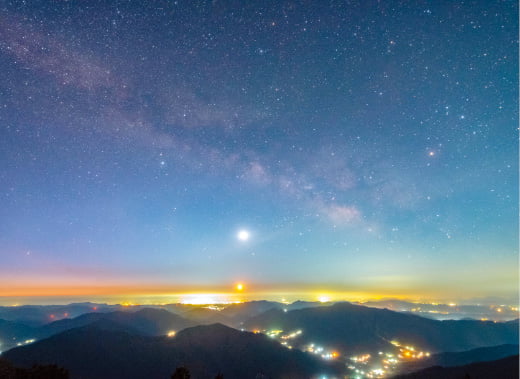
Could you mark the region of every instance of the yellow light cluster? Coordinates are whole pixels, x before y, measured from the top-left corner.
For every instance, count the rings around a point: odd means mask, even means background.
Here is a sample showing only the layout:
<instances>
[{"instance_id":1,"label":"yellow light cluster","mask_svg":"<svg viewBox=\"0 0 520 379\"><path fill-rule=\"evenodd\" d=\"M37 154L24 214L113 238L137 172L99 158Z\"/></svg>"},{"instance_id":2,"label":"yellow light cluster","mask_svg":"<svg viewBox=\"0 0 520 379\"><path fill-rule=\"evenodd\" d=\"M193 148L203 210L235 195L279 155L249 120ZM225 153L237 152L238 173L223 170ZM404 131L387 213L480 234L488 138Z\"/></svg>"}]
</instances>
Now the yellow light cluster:
<instances>
[{"instance_id":1,"label":"yellow light cluster","mask_svg":"<svg viewBox=\"0 0 520 379\"><path fill-rule=\"evenodd\" d=\"M405 346L402 348L400 348L400 352L399 357L406 360L421 359L431 356L429 352L418 351L417 352L413 346Z\"/></svg>"},{"instance_id":2,"label":"yellow light cluster","mask_svg":"<svg viewBox=\"0 0 520 379\"><path fill-rule=\"evenodd\" d=\"M366 363L370 360L371 356L370 354L363 354L365 355L355 356L351 357L350 359L355 362L362 363Z\"/></svg>"},{"instance_id":3,"label":"yellow light cluster","mask_svg":"<svg viewBox=\"0 0 520 379\"><path fill-rule=\"evenodd\" d=\"M30 344L36 341L36 339L28 339L22 342L18 342L17 345L17 346L21 346L25 345Z\"/></svg>"},{"instance_id":4,"label":"yellow light cluster","mask_svg":"<svg viewBox=\"0 0 520 379\"><path fill-rule=\"evenodd\" d=\"M282 333L283 333L283 330L270 330L265 334L268 336L272 338L276 337Z\"/></svg>"},{"instance_id":5,"label":"yellow light cluster","mask_svg":"<svg viewBox=\"0 0 520 379\"><path fill-rule=\"evenodd\" d=\"M292 339L297 337L302 334L302 332L301 330L297 330L297 331L290 333L291 334L281 336L280 338L284 340L288 339Z\"/></svg>"},{"instance_id":6,"label":"yellow light cluster","mask_svg":"<svg viewBox=\"0 0 520 379\"><path fill-rule=\"evenodd\" d=\"M385 370L380 368L375 368L377 369L372 369L366 376L369 378L375 378L379 379L380 378L384 378L386 374L386 372Z\"/></svg>"}]
</instances>

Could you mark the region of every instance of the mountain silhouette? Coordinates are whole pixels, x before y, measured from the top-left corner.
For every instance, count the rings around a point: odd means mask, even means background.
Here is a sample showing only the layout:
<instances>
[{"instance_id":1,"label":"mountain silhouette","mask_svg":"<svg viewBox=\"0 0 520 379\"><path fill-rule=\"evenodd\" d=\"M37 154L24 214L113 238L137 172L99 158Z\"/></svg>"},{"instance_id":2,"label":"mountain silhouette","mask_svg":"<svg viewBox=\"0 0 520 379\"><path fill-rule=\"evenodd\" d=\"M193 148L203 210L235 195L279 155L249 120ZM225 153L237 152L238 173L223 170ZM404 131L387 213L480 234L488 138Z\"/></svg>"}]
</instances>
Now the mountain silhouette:
<instances>
[{"instance_id":1,"label":"mountain silhouette","mask_svg":"<svg viewBox=\"0 0 520 379\"><path fill-rule=\"evenodd\" d=\"M410 362L404 362L400 365L399 370L400 373L406 373L418 371L422 369L435 366L450 367L466 365L473 363L491 361L500 359L519 354L519 345L509 344L496 346L484 347L462 352L449 352L430 355L430 357Z\"/></svg>"},{"instance_id":2,"label":"mountain silhouette","mask_svg":"<svg viewBox=\"0 0 520 379\"><path fill-rule=\"evenodd\" d=\"M317 375L338 373L342 367L332 366L306 353L288 349L264 335L238 331L220 324L192 327L179 332L175 337L154 337L132 334L125 326L109 320L101 320L83 327L72 329L26 346L16 348L4 353L3 357L17 366L30 367L33 363L46 364L56 364L69 370L72 378L129 378L167 378L180 366L188 367L193 378L211 378L220 372L227 379L255 378L258 374L273 378L309 378Z\"/></svg>"},{"instance_id":3,"label":"mountain silhouette","mask_svg":"<svg viewBox=\"0 0 520 379\"><path fill-rule=\"evenodd\" d=\"M122 305L110 305L86 302L84 303L73 303L66 305L33 305L11 306L0 306L0 318L9 321L16 321L29 326L38 327L53 321L68 318L73 318L86 313L96 312L110 312L123 309Z\"/></svg>"},{"instance_id":4,"label":"mountain silhouette","mask_svg":"<svg viewBox=\"0 0 520 379\"><path fill-rule=\"evenodd\" d=\"M149 308L144 308L134 312L128 311L119 311L104 313L87 313L71 319L68 318L52 322L39 327L31 327L19 322L0 320L0 339L3 343L0 348L4 351L14 347L19 343L23 343L27 340L31 339L43 339L67 330L92 324L101 320L109 320L125 326L135 334L139 334L149 336L154 336L165 335L172 331L178 331L188 327L196 325L195 321L189 320L177 315L163 309Z\"/></svg>"},{"instance_id":5,"label":"mountain silhouette","mask_svg":"<svg viewBox=\"0 0 520 379\"><path fill-rule=\"evenodd\" d=\"M206 308L202 307L191 307L190 309L182 313L182 317L189 320L197 325L220 323L232 327L234 326L235 322L220 311Z\"/></svg>"},{"instance_id":6,"label":"mountain silhouette","mask_svg":"<svg viewBox=\"0 0 520 379\"><path fill-rule=\"evenodd\" d=\"M408 374L394 376L392 379L519 379L519 355L504 358L499 360L474 363L468 365L453 367L442 367L438 366L429 368Z\"/></svg>"},{"instance_id":7,"label":"mountain silhouette","mask_svg":"<svg viewBox=\"0 0 520 379\"><path fill-rule=\"evenodd\" d=\"M103 319L113 321L131 328L140 334L150 336L166 335L171 330L177 331L187 327L194 326L193 322L163 309L149 308L145 308L134 312L128 312L118 311L106 313L90 313L82 315L73 319L66 319L53 322L44 326L39 329L39 334L40 338L49 336L70 329L87 325L93 322Z\"/></svg>"},{"instance_id":8,"label":"mountain silhouette","mask_svg":"<svg viewBox=\"0 0 520 379\"><path fill-rule=\"evenodd\" d=\"M471 320L455 320L438 321L413 315L400 313L384 309L370 308L345 302L323 307L308 308L286 312L274 309L248 320L245 324L246 328L252 330L280 329L286 331L303 330L297 341L298 344L314 343L349 353L377 352L391 347L390 341L396 340L403 344L409 344L431 352L462 351L479 347L506 344L516 344L518 340L518 321L499 323Z\"/></svg>"}]
</instances>

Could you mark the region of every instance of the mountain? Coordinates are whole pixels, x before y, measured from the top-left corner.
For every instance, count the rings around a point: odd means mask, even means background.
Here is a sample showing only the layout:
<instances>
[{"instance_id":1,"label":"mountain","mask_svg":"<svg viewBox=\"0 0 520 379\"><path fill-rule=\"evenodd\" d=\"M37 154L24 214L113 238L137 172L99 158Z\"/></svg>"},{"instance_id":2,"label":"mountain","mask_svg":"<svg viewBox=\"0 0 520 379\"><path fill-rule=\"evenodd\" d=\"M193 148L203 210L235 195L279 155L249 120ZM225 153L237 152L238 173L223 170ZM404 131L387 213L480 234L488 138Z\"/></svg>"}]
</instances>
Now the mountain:
<instances>
[{"instance_id":1,"label":"mountain","mask_svg":"<svg viewBox=\"0 0 520 379\"><path fill-rule=\"evenodd\" d=\"M182 331L174 340L182 351L202 351L214 365L210 370L206 369L203 376L202 372L194 377L211 377L217 368L223 373L225 378L254 378L258 372L273 378L308 378L320 374L334 373L334 369L330 366L310 355L297 350L290 350L284 347L277 342L263 335L237 331L219 324L207 326L200 326ZM191 365L187 360L185 365L191 369L197 366L200 362L195 361ZM337 369L342 369L340 365Z\"/></svg>"},{"instance_id":2,"label":"mountain","mask_svg":"<svg viewBox=\"0 0 520 379\"><path fill-rule=\"evenodd\" d=\"M394 348L389 341L396 340L402 344L411 345L430 352L463 351L479 347L506 344L516 344L518 340L518 322L495 323L472 320L438 321L413 315L400 313L384 309L371 308L347 303L338 303L331 306L310 308L285 312L280 310L270 310L245 322L245 327L250 330L261 330L278 329L287 332L298 330L303 331L292 346L297 346L312 343L348 353L376 352Z\"/></svg>"},{"instance_id":3,"label":"mountain","mask_svg":"<svg viewBox=\"0 0 520 379\"><path fill-rule=\"evenodd\" d=\"M39 338L47 337L69 329L75 328L87 325L102 319L112 321L131 328L140 334L150 336L166 335L171 331L178 331L187 327L194 326L194 323L182 317L162 309L148 308L144 308L135 312L125 312L119 311L107 313L91 313L85 314L73 319L66 319L57 321L44 326L39 329Z\"/></svg>"},{"instance_id":4,"label":"mountain","mask_svg":"<svg viewBox=\"0 0 520 379\"><path fill-rule=\"evenodd\" d=\"M240 323L244 321L249 318L253 317L271 309L282 309L283 305L282 303L267 301L264 300L260 301L254 301L242 303L231 304L223 309L221 313L236 323Z\"/></svg>"},{"instance_id":5,"label":"mountain","mask_svg":"<svg viewBox=\"0 0 520 379\"><path fill-rule=\"evenodd\" d=\"M154 336L165 335L172 331L178 331L197 324L196 323L177 315L162 309L148 308L144 308L135 312L127 311L118 311L106 313L87 313L74 318L55 321L39 327L31 327L21 323L3 320L0 320L0 351L5 351L25 343L29 340L38 340L43 339L67 330L88 325L101 320L106 320L114 322L124 326L135 333L148 336Z\"/></svg>"},{"instance_id":6,"label":"mountain","mask_svg":"<svg viewBox=\"0 0 520 379\"><path fill-rule=\"evenodd\" d=\"M475 379L519 379L519 355L504 358L499 360L484 362L473 363L468 365L453 367L442 367L438 366L428 368L423 370L408 374L394 376L392 379L464 379L468 378Z\"/></svg>"},{"instance_id":7,"label":"mountain","mask_svg":"<svg viewBox=\"0 0 520 379\"><path fill-rule=\"evenodd\" d=\"M60 319L77 317L82 314L94 312L109 312L119 310L124 307L117 305L98 304L86 302L87 303L74 303L66 305L35 305L13 306L0 306L0 319L19 322L29 326L37 327Z\"/></svg>"},{"instance_id":8,"label":"mountain","mask_svg":"<svg viewBox=\"0 0 520 379\"><path fill-rule=\"evenodd\" d=\"M190 309L182 313L182 317L187 319L198 325L207 324L220 323L232 327L234 326L235 322L220 311L201 307L191 307Z\"/></svg>"},{"instance_id":9,"label":"mountain","mask_svg":"<svg viewBox=\"0 0 520 379\"><path fill-rule=\"evenodd\" d=\"M322 302L315 302L303 301L299 300L287 305L285 308L289 310L294 310L307 308L321 306L326 305ZM333 303L326 303L327 305L331 305Z\"/></svg>"},{"instance_id":10,"label":"mountain","mask_svg":"<svg viewBox=\"0 0 520 379\"><path fill-rule=\"evenodd\" d=\"M207 305L181 304L183 303L155 305L139 305L125 306L118 304L112 305L88 302L80 303L73 303L66 305L34 305L12 306L0 306L0 319L19 322L28 326L37 327L59 320L73 318L89 313L107 313L116 311L127 312L134 312L146 308L164 309L187 318L193 317L193 321L208 323L220 322L230 324L236 324L273 308L290 310L320 305L320 303L298 301L291 304L285 304L263 300L225 305L221 304L211 308Z\"/></svg>"},{"instance_id":11,"label":"mountain","mask_svg":"<svg viewBox=\"0 0 520 379\"><path fill-rule=\"evenodd\" d=\"M474 349L468 351L451 353L451 352L435 354L427 358L411 362L404 362L400 367L399 371L402 373L414 372L422 369L435 366L450 367L466 365L477 362L491 361L500 359L519 354L519 345L506 344L506 345L493 346Z\"/></svg>"},{"instance_id":12,"label":"mountain","mask_svg":"<svg viewBox=\"0 0 520 379\"><path fill-rule=\"evenodd\" d=\"M291 304L286 304L275 302L262 300L240 303L228 304L220 309L189 305L174 305L172 310L186 318L196 322L200 324L219 323L232 327L241 328L244 322L248 319L272 309L287 310L300 309L322 305L320 302L308 302L298 301Z\"/></svg>"},{"instance_id":13,"label":"mountain","mask_svg":"<svg viewBox=\"0 0 520 379\"><path fill-rule=\"evenodd\" d=\"M193 378L212 378L220 371L226 379L255 378L259 373L274 378L310 378L317 375L338 373L341 367L331 366L306 353L288 349L264 335L240 331L218 324L189 328L180 332L174 337L151 337L131 334L120 329L125 327L108 320L100 320L104 325L96 323L79 328L72 329L26 346L15 348L5 353L2 357L19 367L29 367L35 362L42 364L56 364L69 370L72 378L96 379L111 378L169 378L178 366L188 366Z\"/></svg>"},{"instance_id":14,"label":"mountain","mask_svg":"<svg viewBox=\"0 0 520 379\"><path fill-rule=\"evenodd\" d=\"M457 319L489 319L495 321L506 321L518 318L518 311L516 307L504 305L504 306L476 304L471 305L467 304L444 304L414 303L392 299L386 299L388 300L372 301L357 304L377 308L385 308L396 311L403 312L412 312L417 315L440 320ZM498 302L497 304L508 304Z\"/></svg>"},{"instance_id":15,"label":"mountain","mask_svg":"<svg viewBox=\"0 0 520 379\"><path fill-rule=\"evenodd\" d=\"M19 322L8 321L0 319L0 352L7 350L13 347L17 346L18 343L23 344L25 341L33 339L37 332L37 329L34 328Z\"/></svg>"}]
</instances>

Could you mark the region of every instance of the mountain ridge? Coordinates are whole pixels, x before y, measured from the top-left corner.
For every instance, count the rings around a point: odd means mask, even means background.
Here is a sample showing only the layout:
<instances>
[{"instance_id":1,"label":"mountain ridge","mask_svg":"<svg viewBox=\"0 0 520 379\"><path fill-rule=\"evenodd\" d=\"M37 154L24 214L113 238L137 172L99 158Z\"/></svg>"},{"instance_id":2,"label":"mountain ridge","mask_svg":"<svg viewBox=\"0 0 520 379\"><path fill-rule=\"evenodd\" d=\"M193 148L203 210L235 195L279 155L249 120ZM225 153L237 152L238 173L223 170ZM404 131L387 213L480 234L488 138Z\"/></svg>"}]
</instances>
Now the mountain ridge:
<instances>
[{"instance_id":1,"label":"mountain ridge","mask_svg":"<svg viewBox=\"0 0 520 379\"><path fill-rule=\"evenodd\" d=\"M48 362L57 364L69 370L72 378L94 378L98 379L120 377L136 379L146 377L154 378L169 377L177 367L183 365L189 368L194 378L214 377L219 371L226 379L254 377L259 373L272 377L283 378L295 378L310 377L324 373L338 373L341 368L326 363L307 353L295 350L290 350L263 335L239 331L220 324L205 325L188 328L180 332L173 338L162 336L154 337L131 334L124 330L107 330L106 323L113 329L115 322L103 320L106 324L101 327L95 324L68 330L30 345L12 349L4 354L4 358L21 367L28 367L35 362L44 364Z\"/></svg>"}]
</instances>

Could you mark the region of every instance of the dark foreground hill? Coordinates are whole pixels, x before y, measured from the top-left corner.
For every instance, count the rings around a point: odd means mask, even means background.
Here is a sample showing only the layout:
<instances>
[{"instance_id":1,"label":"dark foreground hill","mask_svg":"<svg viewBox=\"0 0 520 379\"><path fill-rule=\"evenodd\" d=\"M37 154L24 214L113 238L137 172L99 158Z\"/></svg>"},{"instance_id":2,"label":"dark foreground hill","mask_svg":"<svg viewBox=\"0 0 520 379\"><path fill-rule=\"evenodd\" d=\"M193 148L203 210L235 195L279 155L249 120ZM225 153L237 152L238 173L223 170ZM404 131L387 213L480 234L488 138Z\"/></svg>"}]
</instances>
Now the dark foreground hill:
<instances>
[{"instance_id":1,"label":"dark foreground hill","mask_svg":"<svg viewBox=\"0 0 520 379\"><path fill-rule=\"evenodd\" d=\"M12 364L4 359L0 358L0 378L3 379L69 379L69 374L66 369L53 365L35 365L30 368L21 368L13 366Z\"/></svg>"},{"instance_id":2,"label":"dark foreground hill","mask_svg":"<svg viewBox=\"0 0 520 379\"><path fill-rule=\"evenodd\" d=\"M507 345L503 345L479 348L467 351L451 353L449 352L445 353L435 354L427 358L405 363L400 366L400 373L408 373L418 371L422 369L435 366L448 367L467 365L472 363L498 360L500 359L519 354L519 346L509 344Z\"/></svg>"},{"instance_id":3,"label":"dark foreground hill","mask_svg":"<svg viewBox=\"0 0 520 379\"><path fill-rule=\"evenodd\" d=\"M320 375L337 373L340 368L335 368L301 351L289 350L264 335L240 331L218 324L189 328L180 332L174 338L138 336L118 329L118 324L105 320L84 327L69 330L33 344L13 349L5 353L3 357L17 366L30 368L33 363L46 364L56 364L69 370L72 378L92 379L115 378L139 379L144 378L169 378L176 368L183 365L189 368L193 378L213 378L220 371L226 379L255 378L259 373L273 378L310 378Z\"/></svg>"},{"instance_id":4,"label":"dark foreground hill","mask_svg":"<svg viewBox=\"0 0 520 379\"><path fill-rule=\"evenodd\" d=\"M39 327L31 327L19 322L0 320L0 341L2 341L0 349L4 351L14 347L19 343L34 339L38 340L43 339L67 330L88 325L101 320L107 320L118 323L134 333L147 336L156 336L165 335L172 331L178 331L196 325L195 321L188 320L182 317L162 309L150 308L145 308L134 312L126 311L119 311L104 313L97 312L84 314L74 318L67 318L49 323Z\"/></svg>"},{"instance_id":5,"label":"dark foreground hill","mask_svg":"<svg viewBox=\"0 0 520 379\"><path fill-rule=\"evenodd\" d=\"M400 313L384 309L371 308L347 303L338 303L331 306L310 308L285 312L280 310L270 310L246 322L246 327L251 330L257 329L261 330L278 329L286 331L302 330L302 334L292 346L313 343L340 350L347 353L358 353L379 351L391 348L390 341L396 340L402 344L412 345L431 352L464 351L479 347L518 343L518 321L499 323L470 320L458 320L438 321L408 314Z\"/></svg>"},{"instance_id":6,"label":"dark foreground hill","mask_svg":"<svg viewBox=\"0 0 520 379\"><path fill-rule=\"evenodd\" d=\"M452 367L442 367L438 366L429 368L409 374L395 376L391 379L519 379L519 356L517 355L494 361L480 362L462 366Z\"/></svg>"}]
</instances>

